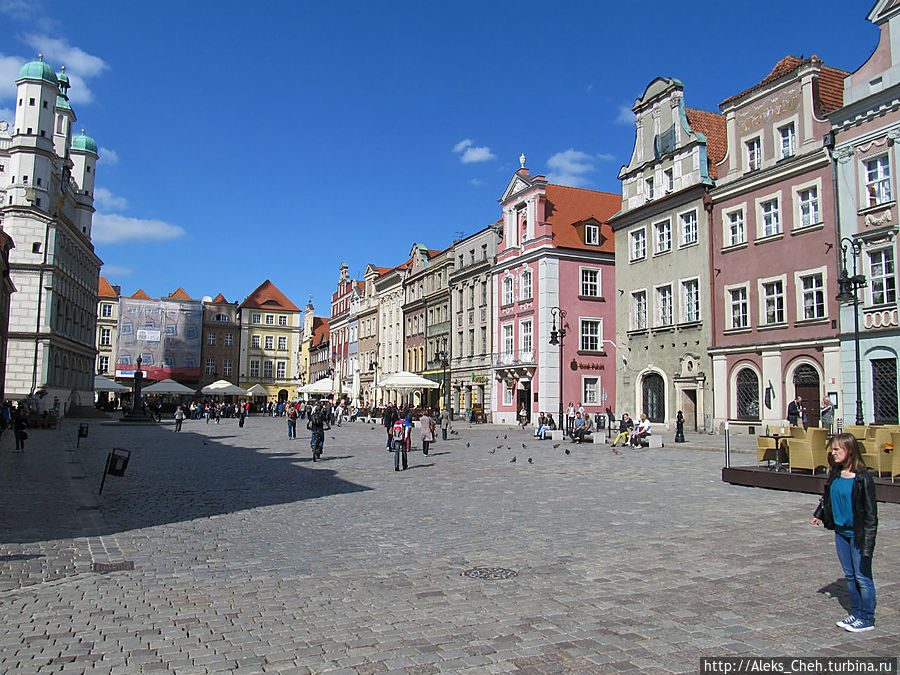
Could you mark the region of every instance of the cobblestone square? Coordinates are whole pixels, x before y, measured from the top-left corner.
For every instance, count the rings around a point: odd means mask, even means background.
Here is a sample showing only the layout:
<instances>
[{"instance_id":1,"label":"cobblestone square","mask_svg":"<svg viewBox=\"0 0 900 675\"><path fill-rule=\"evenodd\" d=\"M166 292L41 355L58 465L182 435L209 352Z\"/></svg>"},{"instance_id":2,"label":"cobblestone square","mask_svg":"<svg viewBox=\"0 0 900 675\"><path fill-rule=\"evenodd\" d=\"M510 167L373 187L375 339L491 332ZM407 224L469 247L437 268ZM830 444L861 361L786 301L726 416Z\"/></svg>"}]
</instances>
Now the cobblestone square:
<instances>
[{"instance_id":1,"label":"cobblestone square","mask_svg":"<svg viewBox=\"0 0 900 675\"><path fill-rule=\"evenodd\" d=\"M658 672L696 672L704 655L890 655L900 654L898 505L882 504L874 567L878 599L876 631L854 636L832 625L846 613L846 593L831 534L809 525L815 496L732 486L721 482L722 453L675 447L611 453L606 446L534 441L529 430L459 424L447 442L436 442L426 458L416 437L408 471L395 473L381 426L350 422L327 433L324 461L312 463L307 432L291 442L283 419L251 417L243 430L231 419L218 424L190 421L176 434L172 426L122 427L91 422L90 435L75 449L75 422L66 421L61 431L34 431L23 454L13 453L9 434L0 441L3 504L0 541L0 673L211 673ZM108 477L102 495L96 495L106 456L113 446L133 450L125 477ZM518 573L507 579L472 578L463 573L474 568L504 568ZM131 561L135 569L103 574L92 572L92 563Z\"/></svg>"}]
</instances>

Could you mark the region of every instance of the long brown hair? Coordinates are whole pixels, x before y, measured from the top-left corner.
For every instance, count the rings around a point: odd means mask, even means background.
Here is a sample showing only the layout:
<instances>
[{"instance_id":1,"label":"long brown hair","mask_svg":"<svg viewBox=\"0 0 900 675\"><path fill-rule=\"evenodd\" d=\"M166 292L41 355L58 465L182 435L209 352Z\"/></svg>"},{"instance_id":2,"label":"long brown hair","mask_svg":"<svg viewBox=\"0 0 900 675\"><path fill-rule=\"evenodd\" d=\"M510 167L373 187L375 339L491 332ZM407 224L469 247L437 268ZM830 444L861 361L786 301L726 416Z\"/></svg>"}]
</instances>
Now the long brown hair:
<instances>
[{"instance_id":1,"label":"long brown hair","mask_svg":"<svg viewBox=\"0 0 900 675\"><path fill-rule=\"evenodd\" d=\"M839 447L847 453L847 457L841 468L848 470L854 473L859 473L865 471L866 467L861 455L860 447L858 441L852 434L846 433L840 433L833 438L831 444L832 448Z\"/></svg>"}]
</instances>

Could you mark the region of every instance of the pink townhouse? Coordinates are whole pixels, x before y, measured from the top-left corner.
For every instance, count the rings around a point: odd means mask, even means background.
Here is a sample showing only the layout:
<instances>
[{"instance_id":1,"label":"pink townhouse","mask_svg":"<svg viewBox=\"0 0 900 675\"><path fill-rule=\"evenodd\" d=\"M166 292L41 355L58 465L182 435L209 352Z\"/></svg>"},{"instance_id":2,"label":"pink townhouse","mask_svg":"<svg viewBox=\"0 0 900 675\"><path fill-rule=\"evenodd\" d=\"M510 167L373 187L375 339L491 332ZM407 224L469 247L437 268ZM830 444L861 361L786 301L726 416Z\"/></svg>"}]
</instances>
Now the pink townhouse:
<instances>
[{"instance_id":1,"label":"pink townhouse","mask_svg":"<svg viewBox=\"0 0 900 675\"><path fill-rule=\"evenodd\" d=\"M841 385L837 261L838 236L836 232L832 163L823 139L831 128L826 116L841 106L844 71L826 66L815 56L806 59L787 56L759 83L719 105L726 119L727 153L717 167L719 179L712 192L711 251L713 314L713 346L708 350L712 361L715 425L728 421L733 431L765 434L765 426L783 426L789 404L798 394L802 397L809 425L817 426L822 397L836 397Z\"/></svg>"},{"instance_id":2,"label":"pink townhouse","mask_svg":"<svg viewBox=\"0 0 900 675\"><path fill-rule=\"evenodd\" d=\"M616 296L613 234L607 220L621 208L621 195L550 184L543 175L531 176L521 157L522 168L515 172L500 200L503 216L492 279L494 423L513 423L523 406L532 423L541 412L551 413L556 420L561 406L582 402L587 413L599 413L614 402L616 378L615 307Z\"/></svg>"}]
</instances>

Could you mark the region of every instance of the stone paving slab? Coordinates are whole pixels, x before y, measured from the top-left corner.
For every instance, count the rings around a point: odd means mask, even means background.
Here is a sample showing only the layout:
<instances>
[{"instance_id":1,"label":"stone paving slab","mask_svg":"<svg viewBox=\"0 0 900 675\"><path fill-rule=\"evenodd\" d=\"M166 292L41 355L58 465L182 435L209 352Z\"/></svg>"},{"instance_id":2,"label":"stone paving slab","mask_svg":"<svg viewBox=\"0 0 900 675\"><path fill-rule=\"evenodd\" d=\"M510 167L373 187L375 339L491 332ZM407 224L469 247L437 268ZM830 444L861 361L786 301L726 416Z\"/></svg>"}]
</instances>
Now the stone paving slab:
<instances>
[{"instance_id":1,"label":"stone paving slab","mask_svg":"<svg viewBox=\"0 0 900 675\"><path fill-rule=\"evenodd\" d=\"M612 454L605 446L533 441L529 432L506 427L458 425L451 441L435 443L429 456L413 451L408 472L394 472L381 427L350 423L326 433L325 461L312 463L307 438L288 441L284 420L252 417L243 430L229 419L219 425L188 421L179 435L168 425L147 428L92 425L90 438L73 448L75 425L33 434L25 455L10 453L11 437L0 438L0 487L4 501L0 535L0 672L204 673L211 672L357 673L506 672L696 672L702 656L767 655L899 654L898 505L882 504L875 566L879 602L876 632L853 636L832 626L847 599L830 533L808 525L815 497L722 484L722 454L671 446ZM107 451L115 445L134 451L125 477L109 477L101 497L96 492ZM462 575L476 567L510 568L518 576L496 582ZM91 574L91 562L134 562L133 571Z\"/></svg>"}]
</instances>

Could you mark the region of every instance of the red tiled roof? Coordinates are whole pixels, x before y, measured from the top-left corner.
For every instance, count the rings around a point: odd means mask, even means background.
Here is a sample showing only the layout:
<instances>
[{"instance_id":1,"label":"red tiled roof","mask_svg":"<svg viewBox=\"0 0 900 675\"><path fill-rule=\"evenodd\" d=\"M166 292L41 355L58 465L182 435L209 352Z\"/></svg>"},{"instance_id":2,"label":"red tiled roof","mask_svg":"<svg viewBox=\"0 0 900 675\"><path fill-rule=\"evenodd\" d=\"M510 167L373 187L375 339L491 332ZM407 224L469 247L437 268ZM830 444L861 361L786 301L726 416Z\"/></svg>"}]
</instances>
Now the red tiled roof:
<instances>
[{"instance_id":1,"label":"red tiled roof","mask_svg":"<svg viewBox=\"0 0 900 675\"><path fill-rule=\"evenodd\" d=\"M838 69L822 65L819 78L825 82L820 82L821 96L820 106L823 112L829 112L836 109L842 105L842 93L843 80L847 73ZM791 73L806 63L815 62L822 63L820 59L815 55L805 59L789 55L778 61L773 69L763 80L746 90L725 100L720 104L720 108ZM836 90L837 85L841 88L840 92ZM838 101L838 92L841 96Z\"/></svg>"},{"instance_id":2,"label":"red tiled roof","mask_svg":"<svg viewBox=\"0 0 900 675\"><path fill-rule=\"evenodd\" d=\"M611 229L607 223L608 219L621 210L622 195L551 184L546 186L547 209L546 220L551 226L555 246L559 247L588 249L614 253L614 241ZM599 247L585 245L582 231L578 228L583 222L592 218L601 223L601 243Z\"/></svg>"},{"instance_id":3,"label":"red tiled roof","mask_svg":"<svg viewBox=\"0 0 900 675\"><path fill-rule=\"evenodd\" d=\"M187 300L192 300L192 299L181 286L176 291L169 296L170 299Z\"/></svg>"},{"instance_id":4,"label":"red tiled roof","mask_svg":"<svg viewBox=\"0 0 900 675\"><path fill-rule=\"evenodd\" d=\"M131 296L126 296L130 299L151 300L157 300L159 299L149 297L143 290L144 289L140 289Z\"/></svg>"},{"instance_id":5,"label":"red tiled roof","mask_svg":"<svg viewBox=\"0 0 900 675\"><path fill-rule=\"evenodd\" d=\"M823 116L843 106L844 80L848 73L839 69L827 66L823 66L818 77L816 94L817 102L817 114Z\"/></svg>"},{"instance_id":6,"label":"red tiled roof","mask_svg":"<svg viewBox=\"0 0 900 675\"><path fill-rule=\"evenodd\" d=\"M269 280L267 280L256 289L240 304L239 308L272 309L279 309L289 311L301 311Z\"/></svg>"},{"instance_id":7,"label":"red tiled roof","mask_svg":"<svg viewBox=\"0 0 900 675\"><path fill-rule=\"evenodd\" d=\"M221 292L212 300L213 301L209 304L230 304L226 299Z\"/></svg>"},{"instance_id":8,"label":"red tiled roof","mask_svg":"<svg viewBox=\"0 0 900 675\"><path fill-rule=\"evenodd\" d=\"M799 67L804 61L797 57L787 55L777 63L770 73L760 82L745 90L740 93L728 98L720 104L720 108L725 105L742 97L747 94L759 89L791 72Z\"/></svg>"},{"instance_id":9,"label":"red tiled roof","mask_svg":"<svg viewBox=\"0 0 900 675\"><path fill-rule=\"evenodd\" d=\"M319 345L329 338L329 334L330 328L329 323L329 319L324 317L314 317L313 322L313 332L312 345Z\"/></svg>"},{"instance_id":10,"label":"red tiled roof","mask_svg":"<svg viewBox=\"0 0 900 675\"><path fill-rule=\"evenodd\" d=\"M713 178L717 177L716 165L724 159L727 149L727 143L726 120L724 115L692 108L686 108L686 113L692 131L703 133L707 139L707 154L709 165L709 175Z\"/></svg>"},{"instance_id":11,"label":"red tiled roof","mask_svg":"<svg viewBox=\"0 0 900 675\"><path fill-rule=\"evenodd\" d=\"M397 268L391 268L375 266L375 270L377 271L379 277L380 276L381 276L388 273L392 271Z\"/></svg>"},{"instance_id":12,"label":"red tiled roof","mask_svg":"<svg viewBox=\"0 0 900 675\"><path fill-rule=\"evenodd\" d=\"M98 297L114 298L118 298L118 295L109 283L106 277L100 276L98 282Z\"/></svg>"}]
</instances>

